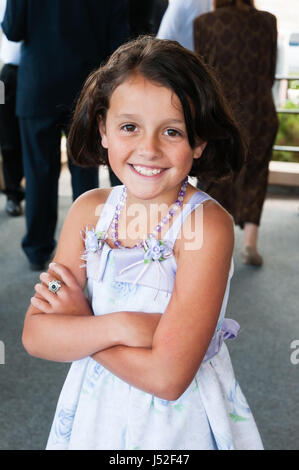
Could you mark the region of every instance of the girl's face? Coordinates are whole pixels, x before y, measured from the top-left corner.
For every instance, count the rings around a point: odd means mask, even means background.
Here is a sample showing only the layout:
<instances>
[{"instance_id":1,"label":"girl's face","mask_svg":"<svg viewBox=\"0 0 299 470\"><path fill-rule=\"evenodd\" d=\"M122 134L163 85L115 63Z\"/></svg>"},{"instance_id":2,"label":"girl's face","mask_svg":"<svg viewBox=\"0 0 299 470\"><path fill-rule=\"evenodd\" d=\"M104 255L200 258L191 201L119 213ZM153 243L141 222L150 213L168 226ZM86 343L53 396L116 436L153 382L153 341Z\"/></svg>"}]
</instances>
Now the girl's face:
<instances>
[{"instance_id":1,"label":"girl's face","mask_svg":"<svg viewBox=\"0 0 299 470\"><path fill-rule=\"evenodd\" d=\"M154 82L149 81L140 74L136 74L117 87L111 96L110 103L105 122L101 122L100 129L103 147L108 149L109 162L113 171L126 186L131 199L149 200L158 199L169 204L175 200L183 179L190 171L194 158L200 158L206 144L201 142L195 149L191 149L188 139L182 107L179 98L169 89Z\"/></svg>"}]
</instances>

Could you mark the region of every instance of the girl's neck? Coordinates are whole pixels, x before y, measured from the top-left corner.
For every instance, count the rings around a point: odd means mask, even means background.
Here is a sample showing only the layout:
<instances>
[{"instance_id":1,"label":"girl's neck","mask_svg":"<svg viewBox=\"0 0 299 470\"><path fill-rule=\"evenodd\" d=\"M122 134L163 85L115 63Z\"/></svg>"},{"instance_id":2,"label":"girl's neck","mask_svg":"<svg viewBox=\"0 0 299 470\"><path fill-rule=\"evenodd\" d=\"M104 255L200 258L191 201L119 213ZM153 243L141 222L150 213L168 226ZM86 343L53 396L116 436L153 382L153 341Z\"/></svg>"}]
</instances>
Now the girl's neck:
<instances>
[{"instance_id":1,"label":"girl's neck","mask_svg":"<svg viewBox=\"0 0 299 470\"><path fill-rule=\"evenodd\" d=\"M155 205L160 205L171 206L177 199L180 189L182 185L182 182L175 187L168 190L168 191L158 195L150 199L146 199L140 198L135 195L127 188L126 207L133 205L138 204L142 205L146 210L150 210L151 207ZM186 197L190 190L192 191L192 186L188 184L186 191Z\"/></svg>"},{"instance_id":2,"label":"girl's neck","mask_svg":"<svg viewBox=\"0 0 299 470\"><path fill-rule=\"evenodd\" d=\"M144 200L135 197L128 190L126 197L119 214L112 223L112 229L111 236L114 246L123 247L133 247L140 244L141 241L148 238L149 236L153 236L158 239L162 239L180 212L182 205L187 202L196 190L193 186L185 184L182 192L182 185L176 190L174 195L168 194L169 198L161 197L155 198L148 200ZM178 201L179 197L181 201L179 205ZM116 228L116 235L113 234Z\"/></svg>"}]
</instances>

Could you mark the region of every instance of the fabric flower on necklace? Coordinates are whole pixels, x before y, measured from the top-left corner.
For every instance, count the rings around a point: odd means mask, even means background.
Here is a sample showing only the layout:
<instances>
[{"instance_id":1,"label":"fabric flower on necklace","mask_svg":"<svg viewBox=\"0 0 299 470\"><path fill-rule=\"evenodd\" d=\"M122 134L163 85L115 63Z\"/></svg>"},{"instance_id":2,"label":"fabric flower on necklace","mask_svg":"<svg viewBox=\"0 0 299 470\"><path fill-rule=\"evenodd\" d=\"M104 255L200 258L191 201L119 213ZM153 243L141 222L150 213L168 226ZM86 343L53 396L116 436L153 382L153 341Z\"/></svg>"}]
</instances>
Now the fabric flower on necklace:
<instances>
[{"instance_id":1,"label":"fabric flower on necklace","mask_svg":"<svg viewBox=\"0 0 299 470\"><path fill-rule=\"evenodd\" d=\"M151 237L143 241L143 246L145 251L144 258L144 263L148 263L154 261L162 261L168 258L173 255L173 251L171 245L166 241L159 240L155 237Z\"/></svg>"}]
</instances>

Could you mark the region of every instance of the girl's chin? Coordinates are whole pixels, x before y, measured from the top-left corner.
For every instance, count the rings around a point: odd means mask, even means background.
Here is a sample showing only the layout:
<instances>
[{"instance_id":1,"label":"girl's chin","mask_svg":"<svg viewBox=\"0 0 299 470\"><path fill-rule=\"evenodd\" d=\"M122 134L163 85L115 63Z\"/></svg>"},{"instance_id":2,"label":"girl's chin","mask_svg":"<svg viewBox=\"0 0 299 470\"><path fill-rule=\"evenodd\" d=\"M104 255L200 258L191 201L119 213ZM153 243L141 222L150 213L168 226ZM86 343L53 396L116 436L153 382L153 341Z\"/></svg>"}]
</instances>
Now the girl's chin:
<instances>
[{"instance_id":1,"label":"girl's chin","mask_svg":"<svg viewBox=\"0 0 299 470\"><path fill-rule=\"evenodd\" d=\"M140 189L135 186L133 187L129 187L127 188L130 195L135 198L141 201L146 201L151 200L156 198L160 195L160 191L151 191L144 188L140 188Z\"/></svg>"}]
</instances>

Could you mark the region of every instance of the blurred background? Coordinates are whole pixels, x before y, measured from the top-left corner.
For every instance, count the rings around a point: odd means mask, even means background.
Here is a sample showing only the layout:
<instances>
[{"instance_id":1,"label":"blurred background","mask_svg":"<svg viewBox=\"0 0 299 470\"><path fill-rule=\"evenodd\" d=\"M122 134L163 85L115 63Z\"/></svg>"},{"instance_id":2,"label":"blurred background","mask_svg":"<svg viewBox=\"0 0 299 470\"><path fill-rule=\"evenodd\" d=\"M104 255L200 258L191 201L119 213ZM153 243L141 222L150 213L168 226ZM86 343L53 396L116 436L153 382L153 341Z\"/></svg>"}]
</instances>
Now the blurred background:
<instances>
[{"instance_id":1,"label":"blurred background","mask_svg":"<svg viewBox=\"0 0 299 470\"><path fill-rule=\"evenodd\" d=\"M299 411L298 380L299 364L291 362L291 342L299 340L298 299L299 259L299 31L298 0L255 0L256 8L272 12L278 19L278 56L273 94L279 120L279 129L275 143L273 157L270 163L269 184L263 212L263 222L259 236L266 264L260 269L242 264L240 258L242 243L242 231L236 226L234 259L235 269L226 316L236 319L242 327L237 339L228 345L237 377L252 409L266 449L271 450L299 450ZM60 391L70 364L47 362L28 356L20 343L24 317L39 274L29 270L25 257L21 250L20 241L24 231L24 217L9 217L5 212L5 196L0 193L0 338L5 346L5 364L0 363L0 450L17 449L44 449ZM67 168L66 145L65 137L61 139L62 170L59 181L59 216L56 235L57 239L72 201L70 174ZM111 186L107 167L100 167L100 187ZM0 190L4 187L0 157Z\"/></svg>"},{"instance_id":2,"label":"blurred background","mask_svg":"<svg viewBox=\"0 0 299 470\"><path fill-rule=\"evenodd\" d=\"M290 151L286 152L282 150L284 146L299 146L299 118L297 114L299 107L299 31L298 8L298 1L294 0L256 0L255 5L260 9L266 10L272 13L277 17L278 27L278 51L276 72L277 78L273 91L277 108L281 111L279 114L279 129L276 140L276 147L278 147L273 156L273 161L292 162L299 162L299 153ZM278 166L272 168L280 168Z\"/></svg>"},{"instance_id":3,"label":"blurred background","mask_svg":"<svg viewBox=\"0 0 299 470\"><path fill-rule=\"evenodd\" d=\"M282 162L299 163L299 50L299 30L298 7L298 0L255 0L255 4L258 9L269 11L277 17L278 33L277 61L276 72L276 81L273 88L273 94L278 113L279 123L279 128L275 144L272 161L270 165L269 184L293 186L294 183L299 186L299 166L295 165L284 165ZM100 178L105 186L110 185L108 169L103 166L100 170ZM62 161L66 163L65 147L66 143L65 137L62 137ZM3 178L1 170L1 155L0 157L0 190L3 186ZM2 33L0 29L0 46ZM68 190L61 185L64 192ZM0 58L0 69L2 65ZM64 177L68 178L67 173Z\"/></svg>"}]
</instances>

